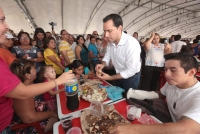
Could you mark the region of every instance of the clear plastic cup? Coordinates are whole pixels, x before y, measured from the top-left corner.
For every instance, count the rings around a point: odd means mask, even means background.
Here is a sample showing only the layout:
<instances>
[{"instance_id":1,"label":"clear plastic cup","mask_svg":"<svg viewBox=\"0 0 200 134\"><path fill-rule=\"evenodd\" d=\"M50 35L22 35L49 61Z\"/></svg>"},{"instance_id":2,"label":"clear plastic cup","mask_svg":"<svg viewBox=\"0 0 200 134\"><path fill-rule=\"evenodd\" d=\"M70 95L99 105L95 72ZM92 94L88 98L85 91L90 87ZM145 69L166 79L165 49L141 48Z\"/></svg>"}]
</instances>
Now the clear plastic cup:
<instances>
[{"instance_id":1,"label":"clear plastic cup","mask_svg":"<svg viewBox=\"0 0 200 134\"><path fill-rule=\"evenodd\" d=\"M72 123L73 117L71 114L70 116L62 118L60 120L61 123L64 131L67 132L68 132L69 129L72 128Z\"/></svg>"},{"instance_id":2,"label":"clear plastic cup","mask_svg":"<svg viewBox=\"0 0 200 134\"><path fill-rule=\"evenodd\" d=\"M69 129L66 134L82 134L81 129L78 127L73 127Z\"/></svg>"},{"instance_id":3,"label":"clear plastic cup","mask_svg":"<svg viewBox=\"0 0 200 134\"><path fill-rule=\"evenodd\" d=\"M127 119L130 121L132 121L136 118L135 113L136 115L136 110L137 110L135 106L131 105L129 105L126 107L127 111Z\"/></svg>"}]
</instances>

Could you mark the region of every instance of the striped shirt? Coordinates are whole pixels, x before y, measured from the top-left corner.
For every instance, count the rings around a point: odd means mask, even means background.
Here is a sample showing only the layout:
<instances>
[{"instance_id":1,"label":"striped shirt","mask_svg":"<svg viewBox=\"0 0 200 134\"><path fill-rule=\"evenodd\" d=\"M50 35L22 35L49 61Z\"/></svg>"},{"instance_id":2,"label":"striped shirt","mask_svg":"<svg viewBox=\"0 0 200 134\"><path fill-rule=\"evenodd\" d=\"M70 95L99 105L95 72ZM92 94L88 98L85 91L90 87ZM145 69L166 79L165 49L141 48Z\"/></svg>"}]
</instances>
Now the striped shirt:
<instances>
[{"instance_id":1,"label":"striped shirt","mask_svg":"<svg viewBox=\"0 0 200 134\"><path fill-rule=\"evenodd\" d=\"M60 40L59 47L59 51L67 51L67 55L71 63L75 60L75 55L69 43L63 40L61 42ZM66 62L66 64L67 64L67 63Z\"/></svg>"}]
</instances>

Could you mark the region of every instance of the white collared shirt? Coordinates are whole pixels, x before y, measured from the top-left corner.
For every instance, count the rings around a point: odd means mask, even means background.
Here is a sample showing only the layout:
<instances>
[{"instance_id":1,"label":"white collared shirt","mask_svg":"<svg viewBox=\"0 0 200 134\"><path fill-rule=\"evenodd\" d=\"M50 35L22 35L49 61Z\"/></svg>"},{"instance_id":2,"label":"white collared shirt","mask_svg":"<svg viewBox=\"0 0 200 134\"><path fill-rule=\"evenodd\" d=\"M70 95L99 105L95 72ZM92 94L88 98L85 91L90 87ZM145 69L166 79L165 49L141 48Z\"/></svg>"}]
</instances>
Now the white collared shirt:
<instances>
[{"instance_id":1,"label":"white collared shirt","mask_svg":"<svg viewBox=\"0 0 200 134\"><path fill-rule=\"evenodd\" d=\"M109 63L111 59L116 71L116 73L120 73L121 76L125 79L126 79L134 75L140 71L141 66L140 57L141 49L140 45L137 40L133 37L129 35L122 32L122 35L118 45L115 45L115 43L109 43L107 47L107 51L103 59L103 61L105 61L108 66Z\"/></svg>"}]
</instances>

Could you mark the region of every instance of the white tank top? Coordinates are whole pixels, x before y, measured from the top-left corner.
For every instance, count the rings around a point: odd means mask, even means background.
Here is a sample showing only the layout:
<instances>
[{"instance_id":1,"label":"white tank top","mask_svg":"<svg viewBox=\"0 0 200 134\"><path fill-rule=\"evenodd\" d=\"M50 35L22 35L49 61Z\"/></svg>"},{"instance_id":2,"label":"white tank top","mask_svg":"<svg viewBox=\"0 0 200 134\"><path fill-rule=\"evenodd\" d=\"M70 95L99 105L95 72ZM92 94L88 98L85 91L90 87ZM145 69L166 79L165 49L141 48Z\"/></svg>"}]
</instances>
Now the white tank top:
<instances>
[{"instance_id":1,"label":"white tank top","mask_svg":"<svg viewBox=\"0 0 200 134\"><path fill-rule=\"evenodd\" d=\"M149 50L146 52L146 58L145 65L148 66L152 66L163 67L164 65L164 60L165 62L164 55L164 44L158 44L158 46L155 46L155 45L151 43L150 46Z\"/></svg>"}]
</instances>

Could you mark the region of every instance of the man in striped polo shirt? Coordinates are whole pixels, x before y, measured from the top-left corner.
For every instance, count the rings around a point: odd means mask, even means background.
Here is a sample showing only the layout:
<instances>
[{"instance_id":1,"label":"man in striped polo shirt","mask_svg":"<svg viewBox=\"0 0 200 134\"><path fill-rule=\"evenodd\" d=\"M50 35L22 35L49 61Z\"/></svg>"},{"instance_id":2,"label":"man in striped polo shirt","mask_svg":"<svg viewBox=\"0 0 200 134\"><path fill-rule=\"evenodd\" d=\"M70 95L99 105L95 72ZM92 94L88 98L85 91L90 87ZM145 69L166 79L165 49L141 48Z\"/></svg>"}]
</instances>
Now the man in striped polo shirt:
<instances>
[{"instance_id":1,"label":"man in striped polo shirt","mask_svg":"<svg viewBox=\"0 0 200 134\"><path fill-rule=\"evenodd\" d=\"M69 37L69 33L65 30L61 30L60 34L61 34L62 39L59 44L59 50L65 62L65 65L69 65L71 63L75 60L75 55L72 49L70 44L68 42Z\"/></svg>"}]
</instances>

